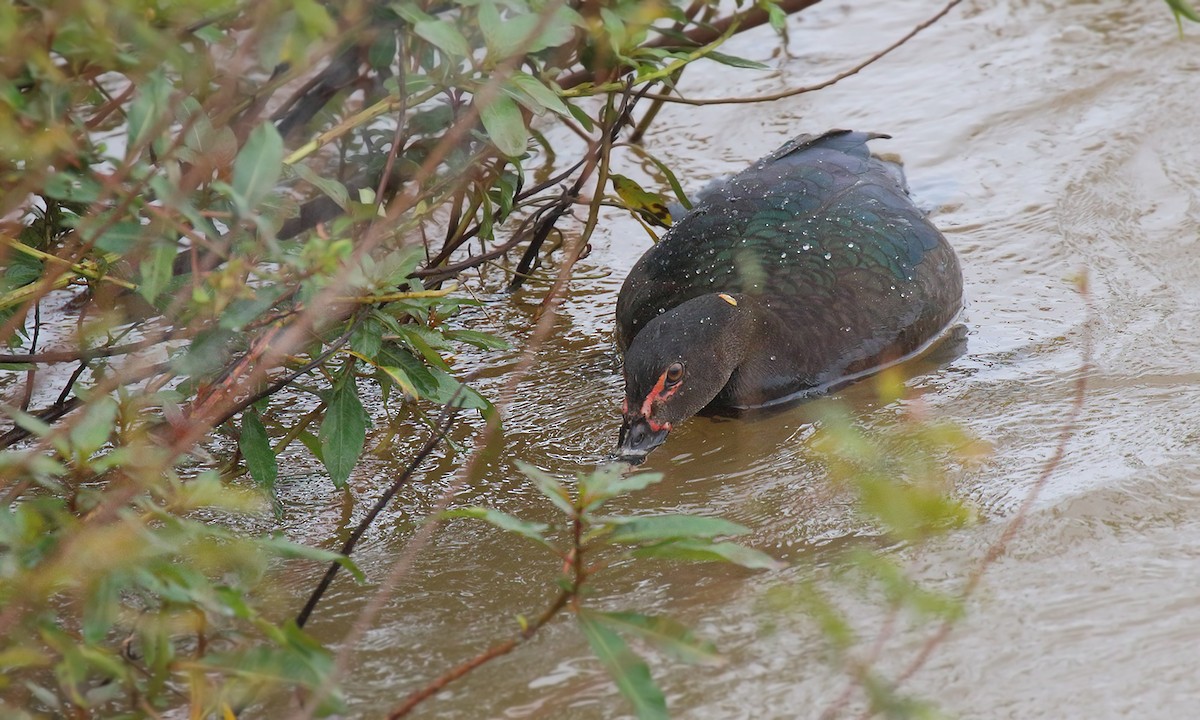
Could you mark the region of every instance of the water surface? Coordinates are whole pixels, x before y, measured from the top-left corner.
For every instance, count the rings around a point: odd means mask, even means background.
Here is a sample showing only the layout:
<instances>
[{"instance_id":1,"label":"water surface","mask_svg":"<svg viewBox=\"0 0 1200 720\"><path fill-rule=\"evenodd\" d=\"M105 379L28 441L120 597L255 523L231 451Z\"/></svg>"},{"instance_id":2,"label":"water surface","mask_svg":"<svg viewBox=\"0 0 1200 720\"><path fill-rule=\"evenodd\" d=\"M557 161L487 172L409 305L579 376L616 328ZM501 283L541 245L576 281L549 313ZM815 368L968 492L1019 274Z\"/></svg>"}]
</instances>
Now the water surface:
<instances>
[{"instance_id":1,"label":"water surface","mask_svg":"<svg viewBox=\"0 0 1200 720\"><path fill-rule=\"evenodd\" d=\"M693 186L743 167L795 134L842 127L890 133L874 149L901 157L916 195L961 254L968 298L966 354L909 382L910 399L884 404L862 386L842 393L864 431L884 436L917 402L925 414L955 422L993 448L986 463L948 466L955 494L977 507L981 522L922 547L889 551L932 588L955 592L1033 486L1070 412L1089 311L1072 278L1088 274L1096 345L1086 402L1067 452L1007 554L991 567L964 620L904 689L931 700L952 716L988 718L1189 717L1200 693L1194 660L1200 640L1200 488L1196 450L1200 429L1200 182L1200 29L1180 38L1163 2L970 2L881 62L827 90L769 104L666 108L644 143ZM646 464L667 477L623 506L630 512L693 512L730 518L754 529L746 542L795 564L780 574L660 563L619 570L596 587L596 605L672 614L698 628L730 657L725 667L697 668L654 657L653 671L679 718L814 718L840 694L847 680L831 665L819 631L799 612L770 601L777 589L830 574L834 548L872 532L812 453L812 412L798 409L755 421L690 420ZM346 687L353 715L378 716L432 676L516 631L516 614L535 615L549 601L558 561L535 546L474 523L458 520L437 532L358 649ZM634 222L610 212L580 270L555 333L509 411L504 455L478 484L462 488L456 503L482 502L529 519L553 515L513 468L517 458L566 476L600 461L616 442L621 387L611 334L616 291L649 240ZM710 64L688 70L681 86L693 97L765 94L825 79L886 45L942 6L929 0L865 3L825 1L792 19L790 53L773 56L769 30L736 37L728 49L776 68L759 74ZM620 718L629 712L571 623L562 621L513 654L485 667L423 706L417 717ZM315 544L342 537L425 437L404 425L389 450L358 467L351 504L331 492L317 465L300 454L283 461L280 484L290 535ZM458 461L443 459L398 497L355 554L373 582L385 575L422 518L451 484ZM486 305L468 320L523 345L542 289L501 296L499 275L482 283ZM309 626L320 639L337 643L373 590L340 577ZM902 621L885 647L882 668L905 667L933 627ZM885 609L850 592L838 600L867 631L884 623ZM482 385L495 393L512 369L509 361L491 370ZM289 579L298 599L315 583L315 569ZM638 160L628 152L616 171L638 176Z\"/></svg>"}]
</instances>

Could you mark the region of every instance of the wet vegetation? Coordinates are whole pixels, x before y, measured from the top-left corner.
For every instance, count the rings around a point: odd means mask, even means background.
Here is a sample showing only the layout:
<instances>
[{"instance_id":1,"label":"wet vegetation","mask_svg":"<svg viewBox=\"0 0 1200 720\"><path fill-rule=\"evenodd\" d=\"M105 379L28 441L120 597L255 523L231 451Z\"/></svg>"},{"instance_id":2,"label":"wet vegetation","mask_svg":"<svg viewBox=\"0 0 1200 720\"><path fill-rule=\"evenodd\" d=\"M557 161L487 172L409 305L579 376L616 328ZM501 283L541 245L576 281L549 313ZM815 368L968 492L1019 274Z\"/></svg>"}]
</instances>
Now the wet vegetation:
<instances>
[{"instance_id":1,"label":"wet vegetation","mask_svg":"<svg viewBox=\"0 0 1200 720\"><path fill-rule=\"evenodd\" d=\"M768 24L786 45L787 18L814 0L717 3L463 1L323 4L310 0L170 2L65 0L0 6L0 203L0 335L8 345L0 360L0 493L0 709L6 717L155 717L181 710L193 717L232 717L266 703L288 702L308 717L338 711L346 666L303 629L330 581L378 584L354 566L353 544L466 413L481 418L472 445L449 448L463 478L477 478L502 445L504 411L518 379L530 370L603 211L630 213L651 232L670 221L665 202L688 202L671 168L637 143L680 75L699 62L756 67L719 49L732 34ZM591 606L588 583L611 566L653 557L682 562L724 561L768 572L778 561L729 540L746 530L733 522L696 516L605 514L606 503L660 479L604 466L563 481L528 465L522 471L562 516L555 525L445 500L412 540L415 550L443 518L474 518L529 539L561 573L510 640L427 678L405 678L395 718L489 659L514 651L547 624L569 614L640 718L665 717L666 703L636 647L651 646L687 662L717 662L718 650L669 617ZM946 481L946 466L979 458L983 446L958 428L922 417L919 404L888 439L864 436L843 408L823 404L812 445L832 478L856 492L862 514L889 543L916 543L974 519ZM280 452L300 448L325 466L331 494L345 490L374 427L389 426L404 414L400 431L429 439L346 543L311 547L246 529L245 517L268 523L279 512ZM502 271L509 289L536 282L546 291L504 391L485 397L457 367L454 356L469 347L487 353L508 346L461 316L475 301L470 272L484 266ZM931 713L857 652L856 628L825 587L781 588L779 606L808 613L829 638L830 656L872 712L905 718ZM917 587L893 559L862 546L845 553L846 580L872 599L946 629L963 611L961 600ZM297 617L303 598L281 598L275 571L298 562L312 569L314 592ZM660 172L661 186L643 188L611 163L619 144ZM903 397L903 378L888 374L874 381L883 400ZM1167 0L1177 18L1198 20L1188 2ZM365 409L368 386L384 407Z\"/></svg>"}]
</instances>

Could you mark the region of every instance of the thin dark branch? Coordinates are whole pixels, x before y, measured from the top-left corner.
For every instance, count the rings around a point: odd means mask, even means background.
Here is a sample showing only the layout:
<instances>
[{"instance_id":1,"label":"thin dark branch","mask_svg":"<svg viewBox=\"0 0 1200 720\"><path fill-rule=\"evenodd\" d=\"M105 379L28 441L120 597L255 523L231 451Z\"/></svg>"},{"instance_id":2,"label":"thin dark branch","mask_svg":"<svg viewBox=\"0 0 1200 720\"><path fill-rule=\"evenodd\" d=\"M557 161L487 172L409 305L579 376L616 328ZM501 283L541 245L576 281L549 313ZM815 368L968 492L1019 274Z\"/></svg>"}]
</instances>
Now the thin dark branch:
<instances>
[{"instance_id":1,"label":"thin dark branch","mask_svg":"<svg viewBox=\"0 0 1200 720\"><path fill-rule=\"evenodd\" d=\"M439 692L452 682L460 678L481 665L511 652L525 642L563 610L569 601L578 594L578 587L567 590L561 590L549 607L535 621L531 623L516 636L491 647L467 661L453 668L408 696L403 703L388 714L388 720L395 720L405 716L421 702Z\"/></svg>"},{"instance_id":2,"label":"thin dark branch","mask_svg":"<svg viewBox=\"0 0 1200 720\"><path fill-rule=\"evenodd\" d=\"M365 317L365 313L359 312L345 332L329 344L325 351L301 367L239 402L235 403L220 416L212 422L212 427L217 427L260 400L274 394L292 383L295 379L321 365L348 342Z\"/></svg>"},{"instance_id":3,"label":"thin dark branch","mask_svg":"<svg viewBox=\"0 0 1200 720\"><path fill-rule=\"evenodd\" d=\"M644 86L635 96L632 92L632 84L627 84L620 108L608 127L604 128L600 141L593 144L585 158L586 162L572 187L562 195L540 224L516 269L514 276L509 285L509 290L515 290L527 279L542 245L557 221L582 190L585 184L600 165L601 159L607 148L619 135L620 131L630 120L630 116L634 107L649 91L650 85ZM597 196L602 195L604 191L604 173L597 187Z\"/></svg>"},{"instance_id":4,"label":"thin dark branch","mask_svg":"<svg viewBox=\"0 0 1200 720\"><path fill-rule=\"evenodd\" d=\"M0 363L30 363L53 364L86 361L99 358L110 357L131 353L170 340L176 334L171 329L153 337L122 345L79 350L36 352L25 354L0 354Z\"/></svg>"},{"instance_id":5,"label":"thin dark branch","mask_svg":"<svg viewBox=\"0 0 1200 720\"><path fill-rule=\"evenodd\" d=\"M340 551L342 556L349 558L359 540L399 490L410 481L418 468L445 437L454 424L455 417L460 409L456 404L461 392L461 387L443 409L436 428L434 432L410 462L404 471L380 497L347 539ZM319 601L332 582L342 563L333 561L323 577L296 618L296 623L300 628L305 625Z\"/></svg>"},{"instance_id":6,"label":"thin dark branch","mask_svg":"<svg viewBox=\"0 0 1200 720\"><path fill-rule=\"evenodd\" d=\"M431 282L439 282L470 268L476 267L492 259L503 255L526 239L527 235L526 228L559 202L557 199L553 205L541 208L537 212L523 220L521 224L508 241L486 252L472 255L457 263L424 268L413 272L412 276Z\"/></svg>"},{"instance_id":7,"label":"thin dark branch","mask_svg":"<svg viewBox=\"0 0 1200 720\"><path fill-rule=\"evenodd\" d=\"M60 406L65 403L69 394L81 375L88 367L88 362L83 360L79 365L72 373L59 395L54 404L56 406Z\"/></svg>"},{"instance_id":8,"label":"thin dark branch","mask_svg":"<svg viewBox=\"0 0 1200 720\"><path fill-rule=\"evenodd\" d=\"M903 45L921 32L937 22L963 0L951 0L939 12L917 25L905 35L892 44L849 69L819 83L761 96L694 99L662 94L647 96L657 102L664 102L697 106L732 104L749 104L775 101L819 90L833 85L861 71Z\"/></svg>"},{"instance_id":9,"label":"thin dark branch","mask_svg":"<svg viewBox=\"0 0 1200 720\"><path fill-rule=\"evenodd\" d=\"M400 102L396 113L397 123L383 172L376 190L375 198L377 205L385 202L386 192L391 175L404 135L406 117L408 109L407 105L408 95L400 92ZM404 54L406 46L404 33L399 33L397 40L397 54L399 70L398 87L405 88L405 71Z\"/></svg>"},{"instance_id":10,"label":"thin dark branch","mask_svg":"<svg viewBox=\"0 0 1200 720\"><path fill-rule=\"evenodd\" d=\"M590 573L585 566L583 539L584 522L580 511L577 507L572 515L572 547L566 558L570 571L570 585L562 588L553 601L542 614L526 626L514 637L493 646L439 676L408 696L401 705L388 714L388 720L396 720L407 715L415 706L444 689L448 684L464 676L485 663L507 654L526 642L570 604L577 612L579 599Z\"/></svg>"}]
</instances>

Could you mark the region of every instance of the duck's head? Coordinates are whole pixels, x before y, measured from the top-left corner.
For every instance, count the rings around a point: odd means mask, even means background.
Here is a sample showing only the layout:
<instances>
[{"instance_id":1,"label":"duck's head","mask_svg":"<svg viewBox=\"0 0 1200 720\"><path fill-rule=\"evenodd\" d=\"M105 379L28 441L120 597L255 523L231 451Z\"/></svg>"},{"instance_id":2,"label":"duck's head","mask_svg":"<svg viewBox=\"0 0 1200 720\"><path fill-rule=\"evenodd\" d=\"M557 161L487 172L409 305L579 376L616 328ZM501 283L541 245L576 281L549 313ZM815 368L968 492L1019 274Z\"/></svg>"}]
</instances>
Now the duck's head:
<instances>
[{"instance_id":1,"label":"duck's head","mask_svg":"<svg viewBox=\"0 0 1200 720\"><path fill-rule=\"evenodd\" d=\"M624 366L625 394L618 452L622 460L639 464L652 449L664 442L669 432L680 422L694 415L710 403L725 386L744 356L751 320L748 310L739 306L742 296L719 293L694 298L654 318L636 335L625 354Z\"/></svg>"}]
</instances>

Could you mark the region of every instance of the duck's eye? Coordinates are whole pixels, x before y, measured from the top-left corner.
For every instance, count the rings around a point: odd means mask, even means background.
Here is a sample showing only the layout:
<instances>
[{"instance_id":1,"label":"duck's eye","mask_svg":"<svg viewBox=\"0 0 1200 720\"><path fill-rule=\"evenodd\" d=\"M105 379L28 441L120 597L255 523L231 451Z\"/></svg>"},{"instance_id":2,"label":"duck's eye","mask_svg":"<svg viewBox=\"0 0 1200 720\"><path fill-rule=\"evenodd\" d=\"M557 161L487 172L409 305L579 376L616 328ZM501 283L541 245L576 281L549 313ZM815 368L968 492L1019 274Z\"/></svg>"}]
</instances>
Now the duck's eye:
<instances>
[{"instance_id":1,"label":"duck's eye","mask_svg":"<svg viewBox=\"0 0 1200 720\"><path fill-rule=\"evenodd\" d=\"M682 378L684 370L682 363L676 362L667 367L665 374L666 385L672 385L677 384Z\"/></svg>"}]
</instances>

